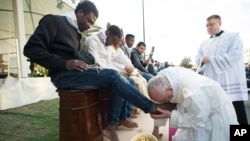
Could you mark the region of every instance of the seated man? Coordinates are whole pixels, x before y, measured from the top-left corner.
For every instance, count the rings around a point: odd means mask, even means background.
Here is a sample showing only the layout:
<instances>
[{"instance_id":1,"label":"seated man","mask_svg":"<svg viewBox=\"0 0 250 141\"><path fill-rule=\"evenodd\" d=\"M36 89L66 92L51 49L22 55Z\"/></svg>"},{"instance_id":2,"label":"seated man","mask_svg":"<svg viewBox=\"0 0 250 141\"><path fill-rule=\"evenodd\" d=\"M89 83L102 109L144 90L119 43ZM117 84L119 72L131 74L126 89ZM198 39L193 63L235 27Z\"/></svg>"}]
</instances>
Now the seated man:
<instances>
[{"instance_id":1,"label":"seated man","mask_svg":"<svg viewBox=\"0 0 250 141\"><path fill-rule=\"evenodd\" d=\"M111 62L112 67L116 70L123 73L127 77L132 78L135 82L136 86L142 94L143 94L147 97L148 96L147 85L147 80L143 77L141 75L139 71L135 68L134 67L130 59L126 56L121 48L122 46L122 39L121 41L117 43L114 45L109 46L109 54Z\"/></svg>"},{"instance_id":2,"label":"seated man","mask_svg":"<svg viewBox=\"0 0 250 141\"><path fill-rule=\"evenodd\" d=\"M152 58L151 61L147 66L147 71L151 74L155 76L155 74L156 76L158 71L155 70L156 65L157 61L156 63Z\"/></svg>"},{"instance_id":3,"label":"seated man","mask_svg":"<svg viewBox=\"0 0 250 141\"><path fill-rule=\"evenodd\" d=\"M129 59L131 55L131 50L133 47L135 39L135 36L132 34L126 34L125 38L125 42L126 43L122 44L121 48L126 56L128 56Z\"/></svg>"},{"instance_id":4,"label":"seated man","mask_svg":"<svg viewBox=\"0 0 250 141\"><path fill-rule=\"evenodd\" d=\"M137 48L133 48L131 52L131 59L132 63L134 66L136 68L141 71L142 75L147 81L151 79L153 76L152 74L148 73L145 67L147 66L151 59L151 57L149 57L144 63L142 55L145 52L146 48L146 44L143 42L139 42L136 47Z\"/></svg>"},{"instance_id":5,"label":"seated man","mask_svg":"<svg viewBox=\"0 0 250 141\"><path fill-rule=\"evenodd\" d=\"M95 59L95 63L99 65L102 68L118 70L114 67L109 55L110 49L110 45L112 45L120 41L121 40L122 34L120 28L114 25L112 25L106 30L102 30L97 33L92 35L86 39L85 44L85 50L92 54L93 55ZM120 99L111 98L110 108L110 112L109 117L110 121L109 122L115 123L115 121L118 125L118 119L120 120L119 123L124 125L127 127L131 128L138 127L137 123L133 121L133 120L129 118L132 114L132 110L127 109L128 105L131 108L132 105L128 102L126 100ZM133 84L134 84L134 81L128 77L127 76L126 74L121 71L117 71L119 72ZM122 107L120 112L118 108L118 107ZM116 94L111 94L111 96L115 95Z\"/></svg>"}]
</instances>

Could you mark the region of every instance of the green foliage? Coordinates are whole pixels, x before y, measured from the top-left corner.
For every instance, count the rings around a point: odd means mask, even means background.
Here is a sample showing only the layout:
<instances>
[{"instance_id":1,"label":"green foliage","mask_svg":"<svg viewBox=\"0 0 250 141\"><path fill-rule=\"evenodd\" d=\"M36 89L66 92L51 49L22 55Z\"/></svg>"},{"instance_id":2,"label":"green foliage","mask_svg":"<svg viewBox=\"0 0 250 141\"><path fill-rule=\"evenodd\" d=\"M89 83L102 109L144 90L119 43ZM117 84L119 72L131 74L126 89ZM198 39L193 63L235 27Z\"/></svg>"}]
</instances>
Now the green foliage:
<instances>
[{"instance_id":1,"label":"green foliage","mask_svg":"<svg viewBox=\"0 0 250 141\"><path fill-rule=\"evenodd\" d=\"M192 68L192 64L191 63L192 61L190 57L185 57L181 60L181 64L179 64L183 67L188 68Z\"/></svg>"},{"instance_id":2,"label":"green foliage","mask_svg":"<svg viewBox=\"0 0 250 141\"><path fill-rule=\"evenodd\" d=\"M102 28L96 25L94 25L88 30L83 32L82 35L82 39L85 41L87 37L88 37L93 33L97 32Z\"/></svg>"},{"instance_id":3,"label":"green foliage","mask_svg":"<svg viewBox=\"0 0 250 141\"><path fill-rule=\"evenodd\" d=\"M29 75L29 77L47 77L48 75L48 69L45 68L35 63L32 63L31 72Z\"/></svg>"}]
</instances>

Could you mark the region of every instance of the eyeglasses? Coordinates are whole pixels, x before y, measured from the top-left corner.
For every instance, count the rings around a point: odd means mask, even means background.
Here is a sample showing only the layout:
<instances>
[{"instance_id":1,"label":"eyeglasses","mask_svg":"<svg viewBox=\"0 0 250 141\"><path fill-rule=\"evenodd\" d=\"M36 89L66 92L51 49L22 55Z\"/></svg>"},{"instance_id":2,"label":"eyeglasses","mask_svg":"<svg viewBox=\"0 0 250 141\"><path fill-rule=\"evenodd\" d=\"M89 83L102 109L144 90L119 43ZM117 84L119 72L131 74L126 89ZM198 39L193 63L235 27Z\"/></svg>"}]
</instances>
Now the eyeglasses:
<instances>
[{"instance_id":1,"label":"eyeglasses","mask_svg":"<svg viewBox=\"0 0 250 141\"><path fill-rule=\"evenodd\" d=\"M210 27L216 24L217 23L209 23L211 24L207 24L206 27Z\"/></svg>"}]
</instances>

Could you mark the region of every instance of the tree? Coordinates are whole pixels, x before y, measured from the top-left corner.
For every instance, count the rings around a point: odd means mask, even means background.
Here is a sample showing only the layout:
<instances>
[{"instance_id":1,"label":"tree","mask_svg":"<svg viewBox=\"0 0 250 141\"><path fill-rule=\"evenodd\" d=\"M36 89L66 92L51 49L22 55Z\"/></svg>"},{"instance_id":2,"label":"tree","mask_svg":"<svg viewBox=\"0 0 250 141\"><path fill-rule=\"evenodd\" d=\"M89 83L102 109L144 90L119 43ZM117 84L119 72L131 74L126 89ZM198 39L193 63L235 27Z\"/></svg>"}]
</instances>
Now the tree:
<instances>
[{"instance_id":1,"label":"tree","mask_svg":"<svg viewBox=\"0 0 250 141\"><path fill-rule=\"evenodd\" d=\"M191 68L192 66L191 61L192 63L192 61L190 57L185 57L181 60L181 64L179 64L183 67L187 68Z\"/></svg>"}]
</instances>

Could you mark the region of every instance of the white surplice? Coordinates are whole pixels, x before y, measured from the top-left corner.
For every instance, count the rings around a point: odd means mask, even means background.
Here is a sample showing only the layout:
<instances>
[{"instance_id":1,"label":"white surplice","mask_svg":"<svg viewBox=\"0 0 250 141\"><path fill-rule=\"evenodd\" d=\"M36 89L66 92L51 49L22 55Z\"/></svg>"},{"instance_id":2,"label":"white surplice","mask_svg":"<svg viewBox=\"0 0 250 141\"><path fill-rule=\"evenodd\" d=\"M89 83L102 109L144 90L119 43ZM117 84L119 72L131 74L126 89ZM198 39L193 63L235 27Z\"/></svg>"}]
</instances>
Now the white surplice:
<instances>
[{"instance_id":1,"label":"white surplice","mask_svg":"<svg viewBox=\"0 0 250 141\"><path fill-rule=\"evenodd\" d=\"M202 67L198 67L197 71L202 71L204 76L206 76L220 83L222 87L227 93L232 101L237 101L248 100L247 88L246 81L243 51L243 44L240 37L238 33L228 32L224 32L219 36L205 40L201 45L199 49L198 48L198 53L196 57L196 62L198 66L201 66L201 62L203 57L209 57L211 63L204 64Z\"/></svg>"},{"instance_id":2,"label":"white surplice","mask_svg":"<svg viewBox=\"0 0 250 141\"><path fill-rule=\"evenodd\" d=\"M236 114L233 106L231 101L225 91L221 88L220 84L213 80L195 73L191 70L185 68L179 67L170 67L165 69L158 73L158 75L163 76L168 80L170 84L173 88L173 97L170 102L177 103L177 109L172 111L170 119L170 126L177 128L177 131L173 138L174 141L229 141L230 133L229 129L231 124L238 124Z\"/></svg>"}]
</instances>

